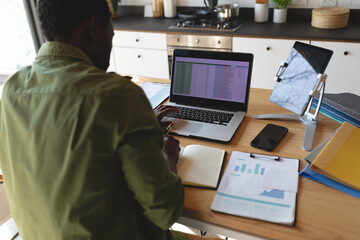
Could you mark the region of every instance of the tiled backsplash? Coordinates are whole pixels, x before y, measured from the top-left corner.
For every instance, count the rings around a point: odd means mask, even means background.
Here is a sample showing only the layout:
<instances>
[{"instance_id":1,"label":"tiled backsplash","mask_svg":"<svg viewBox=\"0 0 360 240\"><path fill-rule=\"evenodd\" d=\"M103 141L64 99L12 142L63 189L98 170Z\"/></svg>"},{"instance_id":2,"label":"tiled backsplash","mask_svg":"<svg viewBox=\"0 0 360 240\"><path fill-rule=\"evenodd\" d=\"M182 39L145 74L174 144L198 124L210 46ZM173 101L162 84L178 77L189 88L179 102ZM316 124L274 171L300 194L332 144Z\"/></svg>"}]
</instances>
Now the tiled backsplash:
<instances>
[{"instance_id":1,"label":"tiled backsplash","mask_svg":"<svg viewBox=\"0 0 360 240\"><path fill-rule=\"evenodd\" d=\"M293 4L289 5L289 8L315 8L320 7L323 5L320 3L330 1L328 0L293 0ZM341 7L345 7L351 9L360 9L360 0L331 0L331 2L335 2L337 6ZM190 6L201 7L205 6L203 0L175 0L178 7L179 6ZM218 4L238 3L242 7L253 7L255 0L218 0ZM121 0L121 5L144 5L144 2L150 0ZM273 4L271 0L269 0L270 7L273 7Z\"/></svg>"}]
</instances>

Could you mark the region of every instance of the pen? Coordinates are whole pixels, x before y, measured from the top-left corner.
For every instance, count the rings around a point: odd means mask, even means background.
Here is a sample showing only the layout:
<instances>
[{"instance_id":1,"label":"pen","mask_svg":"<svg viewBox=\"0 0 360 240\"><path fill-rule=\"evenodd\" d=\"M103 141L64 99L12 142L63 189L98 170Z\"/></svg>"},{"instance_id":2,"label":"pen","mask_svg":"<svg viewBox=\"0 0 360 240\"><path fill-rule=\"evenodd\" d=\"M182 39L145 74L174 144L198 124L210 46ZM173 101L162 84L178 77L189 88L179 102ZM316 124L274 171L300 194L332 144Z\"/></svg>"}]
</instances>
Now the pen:
<instances>
[{"instance_id":1,"label":"pen","mask_svg":"<svg viewBox=\"0 0 360 240\"><path fill-rule=\"evenodd\" d=\"M250 153L250 157L253 158L264 158L273 160L278 161L280 161L280 156L275 156L265 155Z\"/></svg>"},{"instance_id":2,"label":"pen","mask_svg":"<svg viewBox=\"0 0 360 240\"><path fill-rule=\"evenodd\" d=\"M164 132L164 136L167 136L170 132L172 129L172 124L170 123Z\"/></svg>"}]
</instances>

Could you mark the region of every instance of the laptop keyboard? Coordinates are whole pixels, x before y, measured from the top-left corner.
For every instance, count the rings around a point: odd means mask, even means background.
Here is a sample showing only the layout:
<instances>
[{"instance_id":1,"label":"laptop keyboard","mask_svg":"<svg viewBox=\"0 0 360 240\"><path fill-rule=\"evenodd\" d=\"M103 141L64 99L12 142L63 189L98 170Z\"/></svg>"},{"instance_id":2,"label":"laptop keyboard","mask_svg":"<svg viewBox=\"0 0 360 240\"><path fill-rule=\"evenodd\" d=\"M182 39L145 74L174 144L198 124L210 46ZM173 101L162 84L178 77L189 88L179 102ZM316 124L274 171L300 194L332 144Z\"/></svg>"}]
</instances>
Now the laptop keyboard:
<instances>
[{"instance_id":1,"label":"laptop keyboard","mask_svg":"<svg viewBox=\"0 0 360 240\"><path fill-rule=\"evenodd\" d=\"M190 120L202 122L215 124L227 126L227 125L230 121L234 115L235 114L221 112L206 110L193 108L183 107L178 107L179 111L174 113L169 114L168 117Z\"/></svg>"}]
</instances>

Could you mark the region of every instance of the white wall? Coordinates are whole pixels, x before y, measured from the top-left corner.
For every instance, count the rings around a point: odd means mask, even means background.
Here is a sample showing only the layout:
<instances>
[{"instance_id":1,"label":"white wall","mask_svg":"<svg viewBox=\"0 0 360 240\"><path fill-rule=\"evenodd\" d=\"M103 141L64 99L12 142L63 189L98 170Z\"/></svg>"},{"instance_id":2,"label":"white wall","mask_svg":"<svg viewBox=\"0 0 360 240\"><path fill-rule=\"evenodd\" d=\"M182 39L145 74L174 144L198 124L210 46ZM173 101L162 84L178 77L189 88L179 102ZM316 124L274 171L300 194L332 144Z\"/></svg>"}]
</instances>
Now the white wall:
<instances>
[{"instance_id":1,"label":"white wall","mask_svg":"<svg viewBox=\"0 0 360 240\"><path fill-rule=\"evenodd\" d=\"M293 0L293 4L288 7L291 8L315 8L320 7L321 4L320 4L322 0ZM360 9L360 0L337 0L337 6L342 7L344 7L352 9ZM218 4L234 3L238 3L241 7L253 7L255 0L218 0ZM192 6L201 7L205 6L203 0L176 0L177 4L177 6ZM144 1L151 1L152 0L121 0L121 5L144 5ZM270 2L270 6L273 6L273 3L269 0Z\"/></svg>"}]
</instances>

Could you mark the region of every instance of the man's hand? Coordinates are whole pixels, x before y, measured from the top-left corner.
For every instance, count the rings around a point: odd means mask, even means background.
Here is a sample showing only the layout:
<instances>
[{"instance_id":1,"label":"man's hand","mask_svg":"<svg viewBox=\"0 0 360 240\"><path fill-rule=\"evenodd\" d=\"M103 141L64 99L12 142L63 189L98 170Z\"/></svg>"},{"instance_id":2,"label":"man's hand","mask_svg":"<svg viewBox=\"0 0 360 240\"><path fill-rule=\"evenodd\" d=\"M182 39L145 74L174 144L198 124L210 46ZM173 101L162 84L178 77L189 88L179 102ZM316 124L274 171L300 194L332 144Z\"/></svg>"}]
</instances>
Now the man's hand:
<instances>
[{"instance_id":1,"label":"man's hand","mask_svg":"<svg viewBox=\"0 0 360 240\"><path fill-rule=\"evenodd\" d=\"M177 112L178 110L178 108L173 106L165 105L160 105L154 109L154 112L157 118L157 120L162 130L165 130L170 124L174 124L170 121L162 121L165 116L173 112Z\"/></svg>"},{"instance_id":2,"label":"man's hand","mask_svg":"<svg viewBox=\"0 0 360 240\"><path fill-rule=\"evenodd\" d=\"M179 157L180 150L179 141L174 138L171 136L166 136L164 139L164 143L162 152L166 160L168 161L170 169L172 172L177 173L177 168L176 168Z\"/></svg>"}]
</instances>

